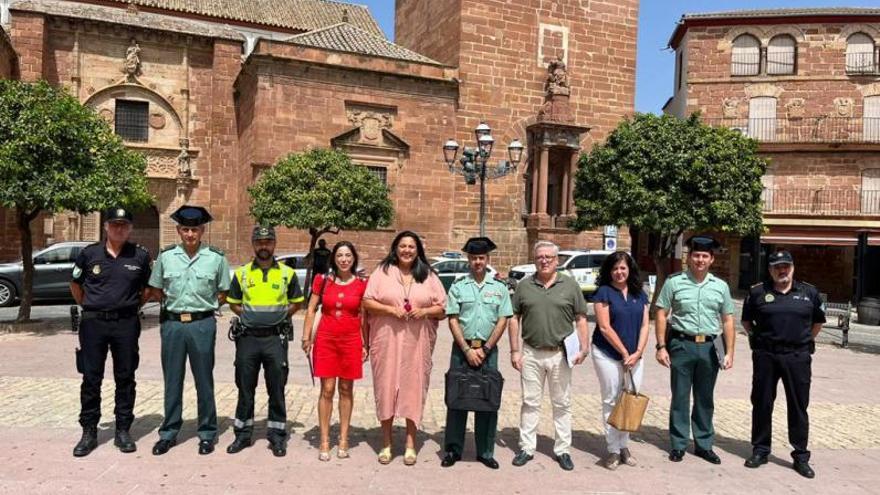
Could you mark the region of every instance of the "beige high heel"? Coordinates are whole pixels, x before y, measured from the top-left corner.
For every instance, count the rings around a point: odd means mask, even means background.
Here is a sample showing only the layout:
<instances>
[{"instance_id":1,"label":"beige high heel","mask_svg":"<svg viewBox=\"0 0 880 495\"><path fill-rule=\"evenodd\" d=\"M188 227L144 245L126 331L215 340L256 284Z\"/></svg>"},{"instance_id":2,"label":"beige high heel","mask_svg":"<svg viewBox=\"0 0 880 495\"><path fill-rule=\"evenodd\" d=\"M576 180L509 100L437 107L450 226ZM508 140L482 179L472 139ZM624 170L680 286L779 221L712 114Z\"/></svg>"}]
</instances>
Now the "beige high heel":
<instances>
[{"instance_id":1,"label":"beige high heel","mask_svg":"<svg viewBox=\"0 0 880 495\"><path fill-rule=\"evenodd\" d=\"M390 463L392 459L391 447L387 446L380 450L378 457L378 462L381 464L386 465Z\"/></svg>"},{"instance_id":2,"label":"beige high heel","mask_svg":"<svg viewBox=\"0 0 880 495\"><path fill-rule=\"evenodd\" d=\"M407 466L412 466L416 464L417 460L417 451L413 448L406 448L404 458L404 464Z\"/></svg>"}]
</instances>

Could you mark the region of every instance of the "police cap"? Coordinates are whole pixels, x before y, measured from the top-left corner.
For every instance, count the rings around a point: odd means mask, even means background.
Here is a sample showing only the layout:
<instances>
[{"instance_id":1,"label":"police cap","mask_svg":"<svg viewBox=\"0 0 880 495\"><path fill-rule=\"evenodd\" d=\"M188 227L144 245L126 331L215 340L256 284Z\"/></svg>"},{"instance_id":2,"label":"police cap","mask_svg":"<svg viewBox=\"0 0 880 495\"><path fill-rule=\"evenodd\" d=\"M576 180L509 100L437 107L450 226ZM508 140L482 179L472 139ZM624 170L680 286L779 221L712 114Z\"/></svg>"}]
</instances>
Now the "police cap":
<instances>
[{"instance_id":1,"label":"police cap","mask_svg":"<svg viewBox=\"0 0 880 495\"><path fill-rule=\"evenodd\" d=\"M255 226L252 233L252 241L263 240L276 240L276 234L274 228L270 226Z\"/></svg>"},{"instance_id":2,"label":"police cap","mask_svg":"<svg viewBox=\"0 0 880 495\"><path fill-rule=\"evenodd\" d=\"M104 222L124 222L129 224L133 223L133 217L132 213L128 210L120 207L114 207L106 210L104 214Z\"/></svg>"},{"instance_id":3,"label":"police cap","mask_svg":"<svg viewBox=\"0 0 880 495\"><path fill-rule=\"evenodd\" d=\"M487 237L475 237L468 239L462 250L465 253L477 255L487 254L496 249L497 246Z\"/></svg>"},{"instance_id":4,"label":"police cap","mask_svg":"<svg viewBox=\"0 0 880 495\"><path fill-rule=\"evenodd\" d=\"M171 216L179 225L189 227L197 227L211 222L213 218L205 208L200 206L183 205L174 212Z\"/></svg>"},{"instance_id":5,"label":"police cap","mask_svg":"<svg viewBox=\"0 0 880 495\"><path fill-rule=\"evenodd\" d=\"M789 251L782 250L773 253L768 256L768 265L773 266L783 264L793 264L793 258Z\"/></svg>"},{"instance_id":6,"label":"police cap","mask_svg":"<svg viewBox=\"0 0 880 495\"><path fill-rule=\"evenodd\" d=\"M687 244L691 252L699 251L712 253L720 247L720 243L713 238L707 235L696 235L687 240Z\"/></svg>"}]
</instances>

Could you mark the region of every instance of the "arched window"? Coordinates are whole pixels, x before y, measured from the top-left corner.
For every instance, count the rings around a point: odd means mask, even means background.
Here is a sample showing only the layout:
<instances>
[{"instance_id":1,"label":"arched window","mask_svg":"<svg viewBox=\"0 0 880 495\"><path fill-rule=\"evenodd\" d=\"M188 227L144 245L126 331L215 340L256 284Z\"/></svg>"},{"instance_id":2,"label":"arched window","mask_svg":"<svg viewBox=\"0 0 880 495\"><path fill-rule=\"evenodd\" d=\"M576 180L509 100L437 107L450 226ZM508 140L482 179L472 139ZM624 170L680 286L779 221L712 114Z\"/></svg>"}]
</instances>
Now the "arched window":
<instances>
[{"instance_id":1,"label":"arched window","mask_svg":"<svg viewBox=\"0 0 880 495\"><path fill-rule=\"evenodd\" d=\"M769 43L767 49L767 67L766 71L768 75L794 74L796 66L796 42L790 35L779 35L772 38Z\"/></svg>"},{"instance_id":2,"label":"arched window","mask_svg":"<svg viewBox=\"0 0 880 495\"><path fill-rule=\"evenodd\" d=\"M737 76L758 75L760 70L760 43L756 37L746 34L738 36L733 42L732 49L731 74Z\"/></svg>"},{"instance_id":3,"label":"arched window","mask_svg":"<svg viewBox=\"0 0 880 495\"><path fill-rule=\"evenodd\" d=\"M870 74L876 71L874 39L864 33L859 32L851 35L847 38L846 59L846 72L849 74Z\"/></svg>"}]
</instances>

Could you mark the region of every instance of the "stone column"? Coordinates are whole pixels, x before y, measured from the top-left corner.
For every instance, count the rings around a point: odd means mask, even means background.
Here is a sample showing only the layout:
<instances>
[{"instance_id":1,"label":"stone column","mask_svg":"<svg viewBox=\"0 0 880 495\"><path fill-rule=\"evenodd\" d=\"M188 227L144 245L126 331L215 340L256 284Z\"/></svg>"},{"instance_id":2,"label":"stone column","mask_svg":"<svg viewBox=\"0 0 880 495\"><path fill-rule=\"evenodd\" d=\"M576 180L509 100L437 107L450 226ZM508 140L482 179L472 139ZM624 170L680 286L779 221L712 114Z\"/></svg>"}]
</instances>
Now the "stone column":
<instances>
[{"instance_id":1,"label":"stone column","mask_svg":"<svg viewBox=\"0 0 880 495\"><path fill-rule=\"evenodd\" d=\"M569 167L563 166L562 175L560 206L560 215L564 216L569 214L569 202L570 192L572 188L570 171Z\"/></svg>"},{"instance_id":2,"label":"stone column","mask_svg":"<svg viewBox=\"0 0 880 495\"><path fill-rule=\"evenodd\" d=\"M549 148L545 146L541 146L540 151L540 156L538 182L538 208L537 213L544 215L548 214L547 213L548 173L549 163Z\"/></svg>"},{"instance_id":3,"label":"stone column","mask_svg":"<svg viewBox=\"0 0 880 495\"><path fill-rule=\"evenodd\" d=\"M567 206L566 207L566 213L570 215L575 215L574 194L577 170L580 150L576 149L572 151L569 173L568 174L570 181L568 187L568 194L566 197Z\"/></svg>"},{"instance_id":4,"label":"stone column","mask_svg":"<svg viewBox=\"0 0 880 495\"><path fill-rule=\"evenodd\" d=\"M538 184L540 175L539 172L539 158L533 156L531 163L531 178L531 193L529 214L536 214L538 210Z\"/></svg>"}]
</instances>

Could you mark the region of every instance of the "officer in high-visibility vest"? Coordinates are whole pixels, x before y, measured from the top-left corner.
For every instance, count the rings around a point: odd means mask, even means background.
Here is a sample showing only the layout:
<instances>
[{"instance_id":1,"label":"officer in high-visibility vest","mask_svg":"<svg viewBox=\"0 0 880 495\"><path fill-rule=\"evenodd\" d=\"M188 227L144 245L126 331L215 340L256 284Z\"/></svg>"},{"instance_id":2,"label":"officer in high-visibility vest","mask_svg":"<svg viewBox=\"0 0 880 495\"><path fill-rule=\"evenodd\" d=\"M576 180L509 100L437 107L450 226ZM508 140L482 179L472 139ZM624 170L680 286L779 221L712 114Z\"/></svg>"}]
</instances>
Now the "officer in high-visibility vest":
<instances>
[{"instance_id":1,"label":"officer in high-visibility vest","mask_svg":"<svg viewBox=\"0 0 880 495\"><path fill-rule=\"evenodd\" d=\"M288 343L292 333L290 318L300 307L304 301L294 269L274 259L276 235L272 227L256 226L251 237L256 259L235 270L227 300L231 309L240 317L241 333L236 332L235 382L238 388L238 401L234 423L235 440L227 447L228 454L236 453L251 445L254 420L254 399L260 367L263 366L269 399L267 430L267 437L274 455L280 457L286 455L287 432L286 423L285 387L288 375Z\"/></svg>"}]
</instances>

